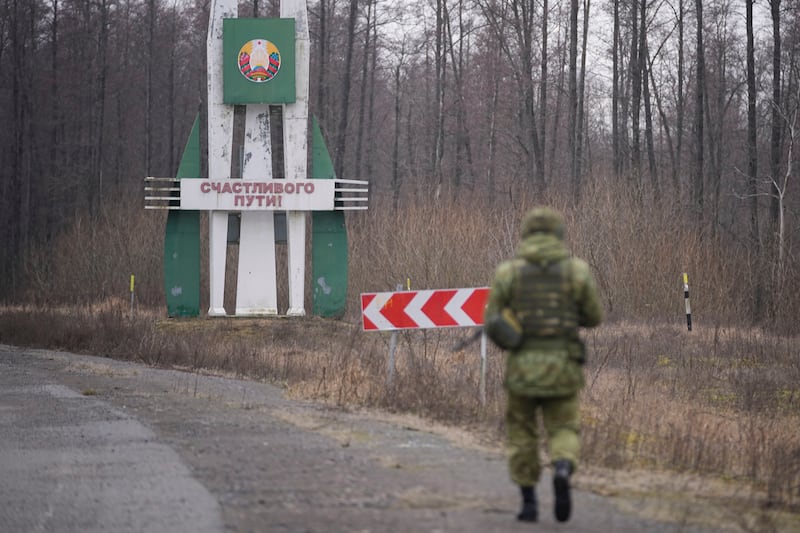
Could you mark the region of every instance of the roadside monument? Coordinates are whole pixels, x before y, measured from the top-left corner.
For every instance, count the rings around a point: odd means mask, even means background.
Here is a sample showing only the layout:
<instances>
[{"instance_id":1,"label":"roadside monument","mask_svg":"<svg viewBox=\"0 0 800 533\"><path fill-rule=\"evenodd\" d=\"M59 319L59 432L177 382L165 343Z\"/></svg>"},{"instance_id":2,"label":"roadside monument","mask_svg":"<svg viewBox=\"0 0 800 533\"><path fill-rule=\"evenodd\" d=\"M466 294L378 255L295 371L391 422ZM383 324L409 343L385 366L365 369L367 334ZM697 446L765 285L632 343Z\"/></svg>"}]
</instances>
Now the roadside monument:
<instances>
[{"instance_id":1,"label":"roadside monument","mask_svg":"<svg viewBox=\"0 0 800 533\"><path fill-rule=\"evenodd\" d=\"M306 228L307 213L311 211L313 315L338 316L345 312L347 279L347 240L343 211L367 209L367 181L337 179L317 121L313 119L311 177L307 171L308 147L309 38L305 0L281 0L279 19L237 18L237 0L212 0L207 41L208 84L207 140L208 150L208 178L201 177L200 120L195 121L175 178L146 178L145 208L168 209L164 256L164 285L169 316L198 316L200 312L200 211L208 211L209 275L209 316L227 316L224 306L226 258L231 214L237 214L239 246L235 316L278 316L276 256L276 221L284 222L287 251L288 306L286 316L305 316ZM241 177L232 177L234 151L234 106L245 107L244 132L240 158ZM282 128L283 161L273 161L271 114L279 111ZM282 168L283 176L273 176L273 168Z\"/></svg>"}]
</instances>

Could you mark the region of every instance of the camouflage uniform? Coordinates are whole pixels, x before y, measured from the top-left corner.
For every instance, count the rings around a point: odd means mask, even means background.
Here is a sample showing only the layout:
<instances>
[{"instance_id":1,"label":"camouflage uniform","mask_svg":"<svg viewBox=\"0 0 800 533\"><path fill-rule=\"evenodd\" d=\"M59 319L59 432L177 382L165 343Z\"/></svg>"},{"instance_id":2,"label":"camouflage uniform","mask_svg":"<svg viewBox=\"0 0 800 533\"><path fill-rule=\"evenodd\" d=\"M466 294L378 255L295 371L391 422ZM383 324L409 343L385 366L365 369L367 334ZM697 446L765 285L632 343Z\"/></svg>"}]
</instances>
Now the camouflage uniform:
<instances>
[{"instance_id":1,"label":"camouflage uniform","mask_svg":"<svg viewBox=\"0 0 800 533\"><path fill-rule=\"evenodd\" d=\"M537 208L530 211L523 220L522 239L514 258L500 264L496 269L485 312L486 333L496 342L493 325L503 322L504 310L511 310L518 323L513 325L522 333L507 352L504 384L508 395L506 422L509 450L509 467L512 480L522 487L535 486L541 473L537 411L541 412L552 462L568 461L572 473L578 464L580 447L579 434L579 392L584 384L582 365L585 359L584 346L578 335L578 327L594 327L601 322L603 313L588 265L580 259L571 257L563 241L563 219L559 213L549 208Z\"/></svg>"}]
</instances>

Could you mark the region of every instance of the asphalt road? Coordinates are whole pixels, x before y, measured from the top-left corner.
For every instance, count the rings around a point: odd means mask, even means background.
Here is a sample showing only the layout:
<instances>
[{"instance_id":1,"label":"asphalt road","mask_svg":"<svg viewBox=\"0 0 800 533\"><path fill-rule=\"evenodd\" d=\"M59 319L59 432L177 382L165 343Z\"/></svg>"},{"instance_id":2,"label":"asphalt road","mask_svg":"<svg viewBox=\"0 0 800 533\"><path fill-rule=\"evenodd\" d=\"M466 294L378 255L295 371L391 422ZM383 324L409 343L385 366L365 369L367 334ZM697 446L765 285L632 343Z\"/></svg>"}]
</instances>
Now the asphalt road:
<instances>
[{"instance_id":1,"label":"asphalt road","mask_svg":"<svg viewBox=\"0 0 800 533\"><path fill-rule=\"evenodd\" d=\"M627 501L627 513L613 499L580 490L574 491L574 518L565 525L554 521L549 476L539 485L540 519L538 524L519 523L515 519L519 493L508 479L504 458L499 452L461 444L453 435L421 427L387 415L348 411L287 399L281 389L266 384L160 369L102 358L0 345L0 532L61 532L372 531L432 531L487 532L491 531L662 532L721 530L690 525L685 516L672 516L673 521L658 521L633 514L638 502Z\"/></svg>"}]
</instances>

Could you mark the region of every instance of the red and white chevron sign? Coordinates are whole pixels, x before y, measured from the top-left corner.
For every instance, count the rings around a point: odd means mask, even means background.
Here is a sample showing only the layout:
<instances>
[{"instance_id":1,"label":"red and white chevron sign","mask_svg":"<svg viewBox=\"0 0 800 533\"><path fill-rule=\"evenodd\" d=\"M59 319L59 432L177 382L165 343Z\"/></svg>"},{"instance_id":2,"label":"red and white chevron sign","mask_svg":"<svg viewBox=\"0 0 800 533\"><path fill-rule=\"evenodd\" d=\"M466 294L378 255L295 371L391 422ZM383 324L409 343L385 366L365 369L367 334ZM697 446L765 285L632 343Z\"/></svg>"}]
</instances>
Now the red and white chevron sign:
<instances>
[{"instance_id":1,"label":"red and white chevron sign","mask_svg":"<svg viewBox=\"0 0 800 533\"><path fill-rule=\"evenodd\" d=\"M479 326L483 324L483 315L489 291L489 287L474 288L368 293L361 293L362 322L364 331Z\"/></svg>"}]
</instances>

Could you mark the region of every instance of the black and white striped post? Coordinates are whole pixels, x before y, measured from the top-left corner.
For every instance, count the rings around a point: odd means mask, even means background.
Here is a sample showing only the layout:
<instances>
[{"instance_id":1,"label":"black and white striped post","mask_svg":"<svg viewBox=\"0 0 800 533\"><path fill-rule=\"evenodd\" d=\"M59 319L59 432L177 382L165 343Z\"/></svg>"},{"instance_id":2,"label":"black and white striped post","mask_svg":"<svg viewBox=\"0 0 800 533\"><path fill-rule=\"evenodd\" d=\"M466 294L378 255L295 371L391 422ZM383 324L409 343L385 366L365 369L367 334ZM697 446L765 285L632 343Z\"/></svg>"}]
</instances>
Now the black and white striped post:
<instances>
[{"instance_id":1,"label":"black and white striped post","mask_svg":"<svg viewBox=\"0 0 800 533\"><path fill-rule=\"evenodd\" d=\"M691 310L689 295L688 274L683 272L683 283L685 303L686 315L688 332L692 330Z\"/></svg>"}]
</instances>

